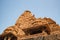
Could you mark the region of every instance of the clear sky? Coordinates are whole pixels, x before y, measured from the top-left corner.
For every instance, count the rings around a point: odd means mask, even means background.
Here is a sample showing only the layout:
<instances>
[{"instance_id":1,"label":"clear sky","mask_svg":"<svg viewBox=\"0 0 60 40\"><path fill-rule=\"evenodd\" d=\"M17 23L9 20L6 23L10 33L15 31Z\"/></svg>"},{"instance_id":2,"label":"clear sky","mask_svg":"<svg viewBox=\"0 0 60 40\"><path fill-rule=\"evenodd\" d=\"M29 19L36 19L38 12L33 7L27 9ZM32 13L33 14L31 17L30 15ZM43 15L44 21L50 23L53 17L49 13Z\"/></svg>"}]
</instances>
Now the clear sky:
<instances>
[{"instance_id":1,"label":"clear sky","mask_svg":"<svg viewBox=\"0 0 60 40\"><path fill-rule=\"evenodd\" d=\"M8 27L14 25L19 16L26 10L30 10L33 14L35 14L36 17L49 17L56 21L58 25L59 24L60 26L60 0L0 0L0 35L3 31L4 30Z\"/></svg>"}]
</instances>

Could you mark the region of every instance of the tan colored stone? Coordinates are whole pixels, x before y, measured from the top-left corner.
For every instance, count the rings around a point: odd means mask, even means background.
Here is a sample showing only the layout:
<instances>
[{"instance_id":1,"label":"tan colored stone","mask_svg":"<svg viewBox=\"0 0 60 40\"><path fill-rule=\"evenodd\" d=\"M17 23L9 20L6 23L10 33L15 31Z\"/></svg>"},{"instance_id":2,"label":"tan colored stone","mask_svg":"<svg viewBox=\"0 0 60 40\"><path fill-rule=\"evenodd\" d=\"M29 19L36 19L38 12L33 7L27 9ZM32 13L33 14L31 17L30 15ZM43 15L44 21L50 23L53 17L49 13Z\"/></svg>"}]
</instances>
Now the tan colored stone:
<instances>
[{"instance_id":1,"label":"tan colored stone","mask_svg":"<svg viewBox=\"0 0 60 40\"><path fill-rule=\"evenodd\" d=\"M56 24L56 22L50 18L47 18L45 17L45 18L35 18L34 15L32 15L32 13L30 11L27 10L27 11L24 12L17 20L16 22L15 25L12 26L10 26L4 30L4 32L0 35L0 40L4 40L6 38L6 39L8 38L9 40L11 39L13 39L13 40L60 40L60 26L58 24ZM16 37L16 39L11 37L11 36ZM10 35L12 35L10 36ZM9 38L11 38L9 39ZM7 37L7 38L6 37Z\"/></svg>"}]
</instances>

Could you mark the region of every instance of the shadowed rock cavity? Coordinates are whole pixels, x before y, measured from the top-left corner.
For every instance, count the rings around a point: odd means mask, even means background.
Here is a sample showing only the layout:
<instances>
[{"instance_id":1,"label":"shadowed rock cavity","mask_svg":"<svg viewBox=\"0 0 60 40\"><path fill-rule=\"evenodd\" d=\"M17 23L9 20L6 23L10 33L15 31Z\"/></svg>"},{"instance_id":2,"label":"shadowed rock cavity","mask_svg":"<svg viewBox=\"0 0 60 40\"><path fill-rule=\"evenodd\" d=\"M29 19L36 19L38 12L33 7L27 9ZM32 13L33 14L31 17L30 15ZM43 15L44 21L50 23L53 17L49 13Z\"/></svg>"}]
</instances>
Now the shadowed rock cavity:
<instances>
[{"instance_id":1,"label":"shadowed rock cavity","mask_svg":"<svg viewBox=\"0 0 60 40\"><path fill-rule=\"evenodd\" d=\"M45 26L41 25L43 26L38 26L25 29L22 30L27 34L25 35L29 35L30 34L31 35L41 33L44 31L49 35L51 31L49 27Z\"/></svg>"},{"instance_id":2,"label":"shadowed rock cavity","mask_svg":"<svg viewBox=\"0 0 60 40\"><path fill-rule=\"evenodd\" d=\"M0 40L17 40L17 37L11 33L7 33L9 34L5 34L0 36Z\"/></svg>"}]
</instances>

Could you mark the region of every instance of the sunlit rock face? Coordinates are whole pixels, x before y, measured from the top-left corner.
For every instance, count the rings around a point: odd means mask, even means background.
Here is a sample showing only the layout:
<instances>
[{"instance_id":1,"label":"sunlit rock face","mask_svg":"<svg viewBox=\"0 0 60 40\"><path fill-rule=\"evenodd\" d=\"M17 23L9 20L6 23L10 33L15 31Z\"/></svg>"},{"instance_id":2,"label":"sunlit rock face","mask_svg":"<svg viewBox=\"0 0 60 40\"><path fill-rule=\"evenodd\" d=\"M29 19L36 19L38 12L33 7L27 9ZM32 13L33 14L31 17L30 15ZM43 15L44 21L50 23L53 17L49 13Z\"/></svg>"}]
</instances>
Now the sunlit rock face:
<instances>
[{"instance_id":1,"label":"sunlit rock face","mask_svg":"<svg viewBox=\"0 0 60 40\"><path fill-rule=\"evenodd\" d=\"M26 10L26 11L22 13L22 14L17 20L15 24L16 25L10 26L4 30L2 34L0 36L0 40L60 40L60 26L57 24L55 24L57 23L50 18L45 18L47 17L41 18L37 18L33 15L32 14L30 11Z\"/></svg>"}]
</instances>

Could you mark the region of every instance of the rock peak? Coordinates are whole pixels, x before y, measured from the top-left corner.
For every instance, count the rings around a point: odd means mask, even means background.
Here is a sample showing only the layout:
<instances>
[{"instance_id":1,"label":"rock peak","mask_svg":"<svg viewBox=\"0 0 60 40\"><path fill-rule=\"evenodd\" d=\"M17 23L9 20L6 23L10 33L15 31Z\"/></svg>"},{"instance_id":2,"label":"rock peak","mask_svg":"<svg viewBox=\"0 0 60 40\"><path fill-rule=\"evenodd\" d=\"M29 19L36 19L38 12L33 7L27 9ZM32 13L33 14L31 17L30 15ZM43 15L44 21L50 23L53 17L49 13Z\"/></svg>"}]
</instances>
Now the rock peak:
<instances>
[{"instance_id":1,"label":"rock peak","mask_svg":"<svg viewBox=\"0 0 60 40\"><path fill-rule=\"evenodd\" d=\"M31 12L32 11L27 10L25 11L24 12L21 16L33 16Z\"/></svg>"},{"instance_id":2,"label":"rock peak","mask_svg":"<svg viewBox=\"0 0 60 40\"><path fill-rule=\"evenodd\" d=\"M31 13L32 12L28 10L24 11L27 12Z\"/></svg>"},{"instance_id":3,"label":"rock peak","mask_svg":"<svg viewBox=\"0 0 60 40\"><path fill-rule=\"evenodd\" d=\"M33 40L31 39L36 40L44 40L42 39L47 40L49 40L47 39L52 40L56 40L54 39L59 40L60 40L60 26L56 24L57 23L50 18L35 18L29 10L27 10L25 11L24 12L17 20L15 24L16 25L11 26L4 30L4 31L0 36L0 40ZM56 37L56 35L57 35L57 36ZM24 37L25 37L25 38L24 39Z\"/></svg>"}]
</instances>

